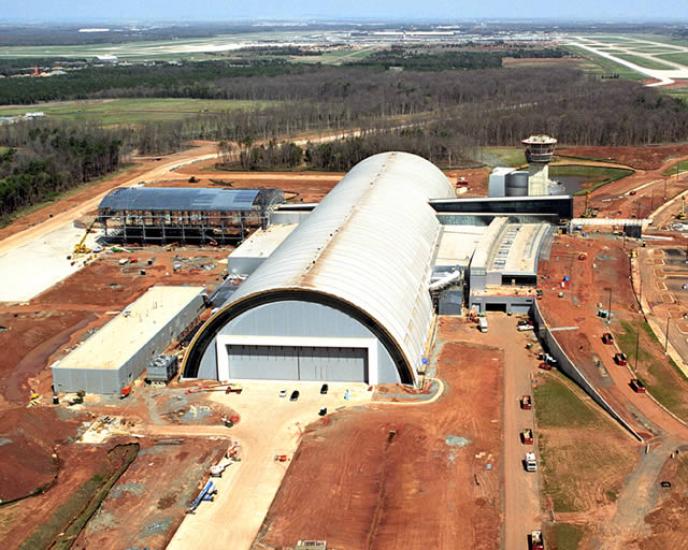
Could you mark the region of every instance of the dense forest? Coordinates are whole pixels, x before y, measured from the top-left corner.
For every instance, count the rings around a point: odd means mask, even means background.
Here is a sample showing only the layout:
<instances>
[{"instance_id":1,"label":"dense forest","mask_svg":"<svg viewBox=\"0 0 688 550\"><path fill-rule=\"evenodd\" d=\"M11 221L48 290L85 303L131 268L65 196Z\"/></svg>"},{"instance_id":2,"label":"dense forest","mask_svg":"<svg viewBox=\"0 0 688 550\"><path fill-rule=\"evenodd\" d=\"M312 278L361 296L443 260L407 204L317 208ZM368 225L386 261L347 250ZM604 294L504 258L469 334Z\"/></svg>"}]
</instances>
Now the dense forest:
<instances>
[{"instance_id":1,"label":"dense forest","mask_svg":"<svg viewBox=\"0 0 688 550\"><path fill-rule=\"evenodd\" d=\"M530 133L545 131L557 136L562 142L585 145L625 145L683 141L688 140L688 110L683 102L637 83L621 80L599 80L573 68L527 68L516 70L496 70L389 73L356 68L341 68L301 74L225 80L220 84L227 95L240 99L273 99L275 105L261 110L230 112L144 128L137 132L130 146L146 153L176 149L187 139L215 139L243 143L265 142L304 132L333 131L355 128L377 131L405 126L424 127L443 120L446 135L460 135L475 145L512 145Z\"/></svg>"},{"instance_id":2,"label":"dense forest","mask_svg":"<svg viewBox=\"0 0 688 550\"><path fill-rule=\"evenodd\" d=\"M4 220L15 210L43 201L58 193L116 170L119 166L121 141L115 133L87 127L68 127L23 125L1 136L3 143L9 146L0 155L0 220Z\"/></svg>"},{"instance_id":3,"label":"dense forest","mask_svg":"<svg viewBox=\"0 0 688 550\"><path fill-rule=\"evenodd\" d=\"M182 120L108 129L38 120L0 126L0 145L11 147L0 163L1 216L70 187L116 169L122 156L131 152L159 154L177 150L193 139L224 141L224 163L251 170L302 167L324 170L345 170L369 154L394 149L415 152L445 167L467 161L475 147L486 145L513 145L531 133L548 132L564 143L586 145L632 145L688 140L688 110L682 101L631 81L600 79L569 67L417 71L390 71L374 66L321 67L267 62L262 65L235 66L219 63L94 68L46 79L5 79L13 85L0 87L0 94L20 93L14 100L35 100L37 91L49 91L53 98L166 97L214 98L269 101L269 106L221 113L204 113ZM361 136L301 147L291 142L296 136L330 134L357 129ZM18 89L25 85L28 96Z\"/></svg>"}]
</instances>

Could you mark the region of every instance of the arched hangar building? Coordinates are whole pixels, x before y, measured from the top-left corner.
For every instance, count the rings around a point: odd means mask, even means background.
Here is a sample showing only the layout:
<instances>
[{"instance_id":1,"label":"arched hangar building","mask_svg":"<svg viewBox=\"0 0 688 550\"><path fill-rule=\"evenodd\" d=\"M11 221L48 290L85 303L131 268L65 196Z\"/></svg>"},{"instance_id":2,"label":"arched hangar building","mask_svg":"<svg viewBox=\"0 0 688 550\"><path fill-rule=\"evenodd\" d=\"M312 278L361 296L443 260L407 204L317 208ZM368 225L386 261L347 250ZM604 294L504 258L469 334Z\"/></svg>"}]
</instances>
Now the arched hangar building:
<instances>
[{"instance_id":1,"label":"arched hangar building","mask_svg":"<svg viewBox=\"0 0 688 550\"><path fill-rule=\"evenodd\" d=\"M420 157L399 152L374 155L355 166L200 329L189 347L184 366L184 377L226 380L254 379L319 380L414 384L426 354L433 327L434 309L429 290L434 256L442 228L429 199L455 199L455 191L440 169Z\"/></svg>"}]
</instances>

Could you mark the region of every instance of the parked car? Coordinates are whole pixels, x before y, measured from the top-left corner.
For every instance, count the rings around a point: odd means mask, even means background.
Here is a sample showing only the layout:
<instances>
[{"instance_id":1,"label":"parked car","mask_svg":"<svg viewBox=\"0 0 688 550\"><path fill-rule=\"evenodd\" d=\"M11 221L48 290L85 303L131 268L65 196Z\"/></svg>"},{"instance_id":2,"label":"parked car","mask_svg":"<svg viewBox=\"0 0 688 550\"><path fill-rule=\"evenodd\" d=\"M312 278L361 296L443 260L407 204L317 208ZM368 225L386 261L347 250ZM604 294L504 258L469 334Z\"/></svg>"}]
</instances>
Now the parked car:
<instances>
[{"instance_id":1,"label":"parked car","mask_svg":"<svg viewBox=\"0 0 688 550\"><path fill-rule=\"evenodd\" d=\"M621 366L625 366L628 364L628 360L626 354L622 352L617 352L614 356L614 360L617 365Z\"/></svg>"},{"instance_id":2,"label":"parked car","mask_svg":"<svg viewBox=\"0 0 688 550\"><path fill-rule=\"evenodd\" d=\"M534 330L534 326L530 320L522 319L518 321L517 326L517 330L520 331L530 331Z\"/></svg>"},{"instance_id":3,"label":"parked car","mask_svg":"<svg viewBox=\"0 0 688 550\"><path fill-rule=\"evenodd\" d=\"M544 539L541 531L535 530L530 533L528 537L529 541L529 550L544 550Z\"/></svg>"},{"instance_id":4,"label":"parked car","mask_svg":"<svg viewBox=\"0 0 688 550\"><path fill-rule=\"evenodd\" d=\"M294 390L291 394L290 397L290 401L297 401L299 397L300 393L298 390Z\"/></svg>"},{"instance_id":5,"label":"parked car","mask_svg":"<svg viewBox=\"0 0 688 550\"><path fill-rule=\"evenodd\" d=\"M532 445L533 443L533 431L530 429L526 429L521 432L520 436L522 443L528 445Z\"/></svg>"},{"instance_id":6,"label":"parked car","mask_svg":"<svg viewBox=\"0 0 688 550\"><path fill-rule=\"evenodd\" d=\"M546 362L542 361L544 362L539 363L538 367L543 370L548 370L546 371L552 370L552 366L550 363Z\"/></svg>"},{"instance_id":7,"label":"parked car","mask_svg":"<svg viewBox=\"0 0 688 550\"><path fill-rule=\"evenodd\" d=\"M320 389L320 394L324 395L328 393L329 387L327 383L323 383Z\"/></svg>"},{"instance_id":8,"label":"parked car","mask_svg":"<svg viewBox=\"0 0 688 550\"><path fill-rule=\"evenodd\" d=\"M614 343L614 338L612 334L608 332L605 332L602 337L602 340L604 344L610 345Z\"/></svg>"},{"instance_id":9,"label":"parked car","mask_svg":"<svg viewBox=\"0 0 688 550\"><path fill-rule=\"evenodd\" d=\"M521 397L520 401L520 405L521 409L525 410L529 410L532 409L532 399L530 395L525 395Z\"/></svg>"},{"instance_id":10,"label":"parked car","mask_svg":"<svg viewBox=\"0 0 688 550\"><path fill-rule=\"evenodd\" d=\"M531 452L527 452L525 456L523 463L526 471L529 472L537 472L537 459L535 453Z\"/></svg>"},{"instance_id":11,"label":"parked car","mask_svg":"<svg viewBox=\"0 0 688 550\"><path fill-rule=\"evenodd\" d=\"M637 393L646 393L646 388L644 384L640 379L635 378L631 380L630 385L633 390Z\"/></svg>"}]
</instances>

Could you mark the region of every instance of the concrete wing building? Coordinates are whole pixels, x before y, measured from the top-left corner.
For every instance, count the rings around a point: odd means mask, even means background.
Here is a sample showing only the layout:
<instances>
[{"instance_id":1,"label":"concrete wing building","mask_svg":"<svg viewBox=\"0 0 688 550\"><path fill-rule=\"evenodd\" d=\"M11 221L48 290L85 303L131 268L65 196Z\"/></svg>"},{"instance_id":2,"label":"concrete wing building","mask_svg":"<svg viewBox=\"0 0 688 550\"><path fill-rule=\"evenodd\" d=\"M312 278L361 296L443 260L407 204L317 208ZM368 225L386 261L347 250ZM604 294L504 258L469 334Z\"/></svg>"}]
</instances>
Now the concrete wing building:
<instances>
[{"instance_id":1,"label":"concrete wing building","mask_svg":"<svg viewBox=\"0 0 688 550\"><path fill-rule=\"evenodd\" d=\"M138 377L153 359L159 355L196 317L204 306L203 287L154 286L135 301L103 327L88 338L78 347L52 366L53 384L57 392L73 392L82 391L100 394L115 394Z\"/></svg>"},{"instance_id":2,"label":"concrete wing building","mask_svg":"<svg viewBox=\"0 0 688 550\"><path fill-rule=\"evenodd\" d=\"M434 313L428 287L441 227L428 200L455 197L454 191L444 174L428 161L413 155L395 152L373 156L356 165L298 227L279 246L197 333L186 355L184 377L231 379L278 379L416 383L433 327Z\"/></svg>"}]
</instances>

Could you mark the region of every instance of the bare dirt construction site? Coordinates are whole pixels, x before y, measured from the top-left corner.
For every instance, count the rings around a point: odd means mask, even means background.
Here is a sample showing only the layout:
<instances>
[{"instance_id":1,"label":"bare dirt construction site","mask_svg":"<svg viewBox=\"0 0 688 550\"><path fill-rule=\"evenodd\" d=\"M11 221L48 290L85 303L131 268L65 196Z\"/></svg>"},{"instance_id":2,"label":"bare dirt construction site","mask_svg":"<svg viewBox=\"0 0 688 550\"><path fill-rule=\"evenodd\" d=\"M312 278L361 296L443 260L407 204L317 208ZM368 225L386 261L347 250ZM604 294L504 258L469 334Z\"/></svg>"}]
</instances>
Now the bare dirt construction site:
<instances>
[{"instance_id":1,"label":"bare dirt construction site","mask_svg":"<svg viewBox=\"0 0 688 550\"><path fill-rule=\"evenodd\" d=\"M0 537L8 548L37 548L72 542L75 548L164 547L182 533L176 547L187 547L197 531L181 520L208 470L227 449L232 432L222 424L238 396L187 394L183 383L157 390L138 382L128 400L87 395L86 404L52 406L50 365L73 349L153 285L200 285L212 291L223 279L230 247L145 246L122 249L109 247L26 302L0 303L0 500L13 502L0 507ZM255 548L291 546L300 538L326 539L334 548L449 548L456 547L497 548L504 543L504 367L507 354L496 331L487 340L460 319L441 318L432 365L444 388L439 398L426 404L396 386L376 393L372 403L353 403L307 426L301 441L301 425L284 436L296 451L273 502L285 465L273 463L273 439L265 440L271 412L248 391L243 393L246 415L234 431L245 437L249 488L228 477L217 501L192 519L217 518L259 492L268 514L255 519L255 529L245 529L249 541L263 520ZM547 508L562 522L600 525L609 518L612 531L585 530L585 542L635 541L644 548L655 548L651 533L671 543L668 525L682 505L683 469L664 465L669 447L688 440L688 429L649 397L630 391L631 371L613 364L611 349L599 340L606 327L596 316L597 303L605 303L612 287L615 317L611 327L621 347L633 357L635 325L641 319L630 282L629 251L619 239L558 237L542 267L545 315L553 326L577 326L577 331L560 331L562 344L609 401L656 447L637 467L633 461L638 446L616 428L606 441L623 467L605 473L598 487L590 476L562 496L563 508L553 505L558 490L549 482ZM140 159L132 169L83 188L0 229L0 249L9 250L20 242L39 243L47 233L93 215L101 195L113 186L143 182L152 186L276 187L285 190L291 202L318 202L339 180L342 174L232 172L215 170L215 145L199 144L192 150L159 159ZM643 329L639 337L643 353L636 368L657 400L681 416L688 406L678 375L666 362L660 345ZM659 205L659 182L628 196L628 190L656 181L649 171L598 189L590 198L606 212L633 212L635 197L649 203L652 189ZM586 424L576 434L554 424L544 428L551 459L561 467L569 460L586 460L566 446L571 439L590 452L597 428ZM449 177L466 179L469 196L484 193L487 168L451 171ZM96 441L85 441L94 426L111 421L122 427ZM315 419L320 396L303 395L299 404ZM645 503L633 513L629 495L652 486ZM660 474L676 482L670 492L653 490ZM669 180L667 195L678 192L685 182ZM638 518L648 517L644 529L627 527ZM565 273L573 280L563 291L559 284ZM529 389L531 374L518 373ZM537 482L527 477L536 501ZM575 475L564 467L556 476ZM273 404L278 390L264 398ZM251 425L251 413L264 422ZM523 474L515 460L509 467ZM200 157L200 163L177 166Z\"/></svg>"},{"instance_id":2,"label":"bare dirt construction site","mask_svg":"<svg viewBox=\"0 0 688 550\"><path fill-rule=\"evenodd\" d=\"M586 525L586 538L594 547L625 548L630 543L647 537L652 533L644 518L658 506L660 471L673 448L688 440L688 427L673 414L682 414L686 404L685 392L681 390L685 382L667 360L661 345L646 329L630 280L630 244L621 239L609 236L580 237L560 236L555 239L548 261L542 263L540 269L543 296L540 305L548 324L557 329L556 338L567 354L605 400L649 443L648 451L628 470L621 486L615 481L607 492L587 501L560 494L557 489L551 489L554 508L561 520ZM647 394L633 392L630 381L636 377L643 379L648 389ZM609 309L610 297L613 320L610 325L598 316L598 308ZM619 351L625 352L629 359L629 365L617 365L612 357ZM602 334L608 331L615 335L615 344L603 344ZM610 458L622 450L607 453L607 458L618 465L631 462ZM551 465L557 468L565 468L570 458ZM561 484L567 475L557 475L553 477ZM576 428L556 427L551 432ZM635 349L640 349L639 360L635 360ZM629 437L628 446L638 448ZM565 440L570 442L571 436L563 433ZM562 287L564 276L571 277Z\"/></svg>"},{"instance_id":3,"label":"bare dirt construction site","mask_svg":"<svg viewBox=\"0 0 688 550\"><path fill-rule=\"evenodd\" d=\"M255 548L277 548L293 545L299 538L326 539L332 547L342 549L377 548L454 548L459 540L462 546L474 548L499 548L501 505L501 394L503 353L498 349L450 341L451 327L443 323L438 336L443 343L437 359L437 374L444 382L446 390L438 400L429 404L376 404L335 414L307 429L255 543Z\"/></svg>"}]
</instances>

